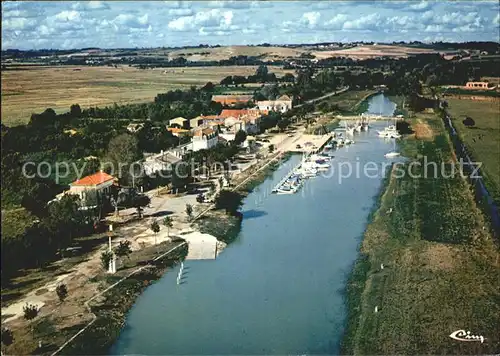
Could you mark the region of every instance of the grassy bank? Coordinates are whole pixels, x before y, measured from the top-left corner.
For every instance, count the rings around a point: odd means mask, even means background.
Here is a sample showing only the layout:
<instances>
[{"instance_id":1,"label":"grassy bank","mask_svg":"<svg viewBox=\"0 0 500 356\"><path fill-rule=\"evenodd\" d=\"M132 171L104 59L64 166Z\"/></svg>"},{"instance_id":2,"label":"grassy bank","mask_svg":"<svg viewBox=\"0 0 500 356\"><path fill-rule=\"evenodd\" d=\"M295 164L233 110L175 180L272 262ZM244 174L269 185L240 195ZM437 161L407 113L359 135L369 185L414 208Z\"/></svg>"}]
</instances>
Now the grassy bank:
<instances>
[{"instance_id":1,"label":"grassy bank","mask_svg":"<svg viewBox=\"0 0 500 356\"><path fill-rule=\"evenodd\" d=\"M408 117L408 111L404 108L405 98L404 96L392 95L390 95L388 96L389 100L390 100L396 104L396 108L394 114L395 115L403 115L404 117Z\"/></svg>"},{"instance_id":2,"label":"grassy bank","mask_svg":"<svg viewBox=\"0 0 500 356\"><path fill-rule=\"evenodd\" d=\"M339 112L343 115L356 115L362 113L366 111L368 107L368 102L370 97L377 94L379 92L375 90L349 90L338 95L333 96L321 101L321 103L316 104L316 109L321 110L323 106L329 109L327 110L334 110Z\"/></svg>"},{"instance_id":3,"label":"grassy bank","mask_svg":"<svg viewBox=\"0 0 500 356\"><path fill-rule=\"evenodd\" d=\"M500 146L500 132L499 109L499 103L491 102L482 102L463 99L448 99L449 112L452 117L453 124L457 130L462 141L466 145L470 152L474 161L483 163L481 168L486 186L498 206L500 206L500 158L499 154ZM466 127L462 122L466 117L470 117L476 122L475 127L471 128Z\"/></svg>"},{"instance_id":4,"label":"grassy bank","mask_svg":"<svg viewBox=\"0 0 500 356\"><path fill-rule=\"evenodd\" d=\"M483 230L484 218L475 204L467 184L459 175L452 178L433 178L434 172L428 165L427 178L416 178L419 174L424 176L424 156L431 162L444 163L445 171L449 173L454 163L449 141L441 121L433 115L417 115L412 124L427 125L433 135L421 140L412 137L408 138L401 144L403 153L412 160L404 165L407 170L411 161L420 161L423 166L413 168L414 178L395 169L389 180L378 209L367 227L361 249L361 256L354 268L347 288L349 313L348 326L342 347L343 354L481 354L497 352L500 347L500 341L497 330L500 322L498 250L487 231ZM448 337L452 332L463 328L487 338L487 342L459 342ZM377 305L378 312L373 311Z\"/></svg>"}]
</instances>

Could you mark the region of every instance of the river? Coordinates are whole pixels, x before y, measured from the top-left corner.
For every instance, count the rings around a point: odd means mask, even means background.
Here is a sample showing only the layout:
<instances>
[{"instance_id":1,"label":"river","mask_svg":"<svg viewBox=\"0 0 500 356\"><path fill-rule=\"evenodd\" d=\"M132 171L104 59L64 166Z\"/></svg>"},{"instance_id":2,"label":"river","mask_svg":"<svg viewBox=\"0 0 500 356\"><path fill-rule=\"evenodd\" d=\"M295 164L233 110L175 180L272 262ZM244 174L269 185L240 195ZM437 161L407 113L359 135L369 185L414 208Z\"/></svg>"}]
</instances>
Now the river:
<instances>
[{"instance_id":1,"label":"river","mask_svg":"<svg viewBox=\"0 0 500 356\"><path fill-rule=\"evenodd\" d=\"M253 354L338 354L346 316L344 289L351 268L358 255L358 248L371 210L382 183L382 163L389 161L383 155L393 149L393 143L377 137L376 130L385 127L386 122L372 123L369 131L357 134L354 145L337 149L331 168L336 171L330 178L321 176L307 180L299 193L290 195L269 194L274 185L300 160L300 156L293 156L245 199L242 210L244 217L240 234L214 261L185 261L185 282L177 286L175 272L170 271L143 293L129 312L125 326L110 353L115 354L175 354L206 355ZM369 113L391 115L396 106L381 94L370 98ZM339 181L340 162L352 163L353 176ZM363 165L373 161L379 172L376 178L372 170L369 178L363 174ZM362 174L356 175L356 163Z\"/></svg>"}]
</instances>

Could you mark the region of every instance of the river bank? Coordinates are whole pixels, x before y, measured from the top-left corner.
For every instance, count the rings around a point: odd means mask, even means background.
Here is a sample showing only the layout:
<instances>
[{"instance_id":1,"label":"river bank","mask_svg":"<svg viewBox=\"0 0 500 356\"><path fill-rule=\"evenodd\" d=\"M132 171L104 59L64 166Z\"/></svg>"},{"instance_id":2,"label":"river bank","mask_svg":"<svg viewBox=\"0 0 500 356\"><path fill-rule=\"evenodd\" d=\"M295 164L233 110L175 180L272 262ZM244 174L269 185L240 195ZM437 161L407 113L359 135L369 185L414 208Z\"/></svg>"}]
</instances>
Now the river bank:
<instances>
[{"instance_id":1,"label":"river bank","mask_svg":"<svg viewBox=\"0 0 500 356\"><path fill-rule=\"evenodd\" d=\"M380 204L366 230L360 250L360 256L353 269L347 288L347 301L349 309L349 319L342 347L342 354L486 354L498 351L500 344L497 327L500 323L500 306L498 302L499 259L498 250L485 226L484 217L477 207L466 181L458 176L448 178L423 175L423 157L432 162L443 163L448 173L454 163L452 150L442 122L435 114L418 114L412 121L412 125L426 125L431 134L422 139L408 137L401 142L402 153L412 161L420 161L422 165L416 169L421 177L413 179L408 173L401 177L393 172L380 199ZM487 343L472 342L468 343L453 340L449 336L453 331L464 329L488 339ZM409 161L405 166L406 171L409 166Z\"/></svg>"}]
</instances>

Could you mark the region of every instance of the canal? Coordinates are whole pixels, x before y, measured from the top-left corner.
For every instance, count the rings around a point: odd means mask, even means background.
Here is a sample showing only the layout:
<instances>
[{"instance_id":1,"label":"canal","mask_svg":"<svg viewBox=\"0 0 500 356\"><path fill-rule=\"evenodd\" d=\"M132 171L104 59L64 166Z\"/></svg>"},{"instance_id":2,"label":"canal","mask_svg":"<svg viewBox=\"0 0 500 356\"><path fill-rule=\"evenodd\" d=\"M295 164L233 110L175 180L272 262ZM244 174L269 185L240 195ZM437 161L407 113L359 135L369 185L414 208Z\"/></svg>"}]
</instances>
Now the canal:
<instances>
[{"instance_id":1,"label":"canal","mask_svg":"<svg viewBox=\"0 0 500 356\"><path fill-rule=\"evenodd\" d=\"M143 293L129 312L125 326L110 353L115 354L180 354L201 355L258 354L338 354L346 316L344 289L351 268L358 255L357 249L362 237L368 217L374 205L374 199L381 188L383 164L389 162L383 155L393 149L393 143L377 137L376 129L381 130L387 122L372 123L368 131L357 134L354 145L337 149L329 173L307 180L298 194L284 195L269 194L275 184L300 160L301 156L293 156L246 198L242 210L244 217L239 237L222 252L216 260L185 262L185 282L177 286L175 272L170 271ZM391 115L396 106L381 94L370 98L369 113ZM367 162L373 167L378 167L378 175L372 168L368 175L363 172ZM353 172L350 177L340 178L347 176L349 163Z\"/></svg>"}]
</instances>

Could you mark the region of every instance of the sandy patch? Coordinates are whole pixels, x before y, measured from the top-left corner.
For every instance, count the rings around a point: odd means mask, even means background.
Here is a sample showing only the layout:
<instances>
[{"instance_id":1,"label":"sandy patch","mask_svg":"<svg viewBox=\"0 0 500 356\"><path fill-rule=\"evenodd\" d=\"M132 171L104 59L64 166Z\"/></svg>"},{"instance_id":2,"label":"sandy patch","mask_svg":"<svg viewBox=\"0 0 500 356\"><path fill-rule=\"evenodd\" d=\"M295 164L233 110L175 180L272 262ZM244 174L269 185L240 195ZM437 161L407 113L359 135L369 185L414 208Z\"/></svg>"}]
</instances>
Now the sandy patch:
<instances>
[{"instance_id":1,"label":"sandy patch","mask_svg":"<svg viewBox=\"0 0 500 356\"><path fill-rule=\"evenodd\" d=\"M433 131L428 124L419 119L417 124L414 125L413 129L415 132L415 136L417 139L424 140L432 140L434 137L434 133Z\"/></svg>"},{"instance_id":2,"label":"sandy patch","mask_svg":"<svg viewBox=\"0 0 500 356\"><path fill-rule=\"evenodd\" d=\"M426 263L428 268L432 270L443 270L447 271L449 270L453 270L457 262L455 258L455 254L452 249L452 248L446 245L437 243L435 244L431 244L424 253L424 260Z\"/></svg>"}]
</instances>

